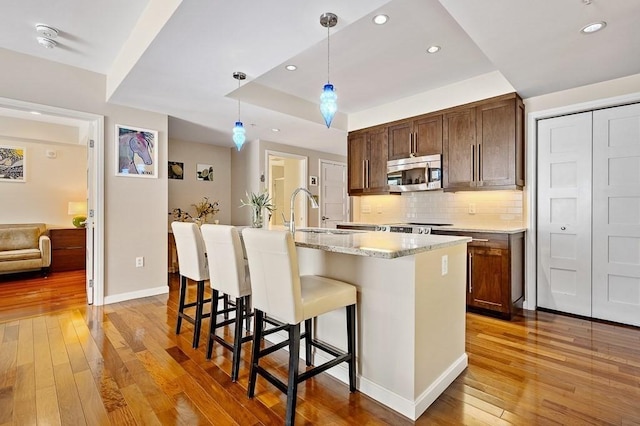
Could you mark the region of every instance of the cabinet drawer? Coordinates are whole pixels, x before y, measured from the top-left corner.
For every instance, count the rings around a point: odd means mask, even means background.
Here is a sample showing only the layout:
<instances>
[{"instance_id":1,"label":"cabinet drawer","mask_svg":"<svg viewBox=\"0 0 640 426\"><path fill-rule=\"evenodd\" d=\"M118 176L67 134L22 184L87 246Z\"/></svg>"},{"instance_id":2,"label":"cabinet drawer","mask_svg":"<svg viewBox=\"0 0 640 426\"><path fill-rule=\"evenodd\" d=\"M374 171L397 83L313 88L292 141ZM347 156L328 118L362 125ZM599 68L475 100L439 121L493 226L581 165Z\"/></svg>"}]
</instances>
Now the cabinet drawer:
<instances>
[{"instance_id":1,"label":"cabinet drawer","mask_svg":"<svg viewBox=\"0 0 640 426\"><path fill-rule=\"evenodd\" d=\"M509 245L509 238L508 234L490 233L467 232L461 231L447 231L433 230L432 233L436 235L466 236L471 237L472 241L468 243L468 247L480 247L500 249L508 249Z\"/></svg>"}]
</instances>

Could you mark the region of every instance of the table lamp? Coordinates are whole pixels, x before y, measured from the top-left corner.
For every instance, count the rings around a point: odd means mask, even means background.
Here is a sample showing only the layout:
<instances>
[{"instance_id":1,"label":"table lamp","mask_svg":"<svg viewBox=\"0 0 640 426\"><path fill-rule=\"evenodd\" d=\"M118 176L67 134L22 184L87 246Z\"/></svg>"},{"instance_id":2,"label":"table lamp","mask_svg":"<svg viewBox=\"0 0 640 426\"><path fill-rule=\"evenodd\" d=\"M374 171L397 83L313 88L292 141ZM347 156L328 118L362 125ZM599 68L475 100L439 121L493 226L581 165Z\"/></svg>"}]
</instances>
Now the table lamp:
<instances>
[{"instance_id":1,"label":"table lamp","mask_svg":"<svg viewBox=\"0 0 640 426\"><path fill-rule=\"evenodd\" d=\"M73 201L68 203L68 214L74 216L72 222L76 228L80 228L85 227L86 222L87 202L85 201Z\"/></svg>"}]
</instances>

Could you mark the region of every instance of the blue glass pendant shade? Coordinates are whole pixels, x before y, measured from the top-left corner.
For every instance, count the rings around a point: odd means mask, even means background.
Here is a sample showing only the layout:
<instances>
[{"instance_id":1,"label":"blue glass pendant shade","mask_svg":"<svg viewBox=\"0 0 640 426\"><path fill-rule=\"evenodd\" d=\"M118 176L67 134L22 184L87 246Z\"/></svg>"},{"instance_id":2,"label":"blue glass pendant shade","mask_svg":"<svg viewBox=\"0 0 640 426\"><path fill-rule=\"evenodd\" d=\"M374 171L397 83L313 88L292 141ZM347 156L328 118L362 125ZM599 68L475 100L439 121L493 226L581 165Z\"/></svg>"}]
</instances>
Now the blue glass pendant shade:
<instances>
[{"instance_id":1,"label":"blue glass pendant shade","mask_svg":"<svg viewBox=\"0 0 640 426\"><path fill-rule=\"evenodd\" d=\"M238 151L240 151L240 150L243 145L245 141L245 128L243 127L243 123L240 121L236 121L233 130L233 140L236 146Z\"/></svg>"},{"instance_id":2,"label":"blue glass pendant shade","mask_svg":"<svg viewBox=\"0 0 640 426\"><path fill-rule=\"evenodd\" d=\"M329 83L324 85L323 91L320 98L320 110L323 117L325 121L327 127L329 129L334 116L337 111L337 95L334 90L334 86Z\"/></svg>"}]
</instances>

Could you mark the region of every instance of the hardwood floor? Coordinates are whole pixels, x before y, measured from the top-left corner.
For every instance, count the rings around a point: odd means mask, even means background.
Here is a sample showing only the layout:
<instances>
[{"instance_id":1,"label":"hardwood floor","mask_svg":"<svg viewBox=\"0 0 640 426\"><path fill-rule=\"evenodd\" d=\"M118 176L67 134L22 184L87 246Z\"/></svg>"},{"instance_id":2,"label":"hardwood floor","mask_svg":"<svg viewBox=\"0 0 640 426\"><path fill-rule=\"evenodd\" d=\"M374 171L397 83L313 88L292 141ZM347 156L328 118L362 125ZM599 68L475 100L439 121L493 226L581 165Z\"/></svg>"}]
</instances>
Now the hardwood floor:
<instances>
[{"instance_id":1,"label":"hardwood floor","mask_svg":"<svg viewBox=\"0 0 640 426\"><path fill-rule=\"evenodd\" d=\"M239 382L230 382L231 353L216 345L212 361L204 359L204 333L199 350L191 349L192 325L184 323L181 335L174 335L178 280L172 279L169 294L98 307L85 306L69 295L60 297L70 305L45 299L57 296L55 291L42 292L26 301L28 295L41 290L31 288L29 281L0 283L0 425L17 424L145 424L269 425L282 423L285 407L285 395L259 379L255 399L246 399L250 343L244 346ZM518 424L606 424L619 425L640 424L640 329L595 322L543 312L531 312L510 322L467 313L467 348L469 367L414 424L420 425L447 424ZM349 394L346 386L324 373L300 385L296 424L349 425L406 425L414 423L359 393ZM84 278L65 274L48 277L49 285L58 280L75 281L84 298ZM284 375L286 358L279 350L270 361ZM40 312L28 307L31 300L41 298ZM7 310L12 302L19 305L15 311ZM37 278L32 281L32 287L42 287ZM21 293L12 296L11 286Z\"/></svg>"}]
</instances>

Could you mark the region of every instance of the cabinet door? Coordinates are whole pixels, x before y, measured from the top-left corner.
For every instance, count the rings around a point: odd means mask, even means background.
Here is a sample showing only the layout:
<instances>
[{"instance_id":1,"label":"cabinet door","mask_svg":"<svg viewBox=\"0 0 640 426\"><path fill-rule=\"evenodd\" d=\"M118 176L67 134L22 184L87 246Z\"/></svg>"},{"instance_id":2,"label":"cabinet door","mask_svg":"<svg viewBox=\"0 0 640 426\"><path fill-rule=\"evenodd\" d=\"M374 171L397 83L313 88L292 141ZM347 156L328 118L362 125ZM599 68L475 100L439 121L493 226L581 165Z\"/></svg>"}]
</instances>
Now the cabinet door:
<instances>
[{"instance_id":1,"label":"cabinet door","mask_svg":"<svg viewBox=\"0 0 640 426\"><path fill-rule=\"evenodd\" d=\"M412 126L410 120L402 123L389 127L388 132L388 156L389 160L407 158L411 157L412 141Z\"/></svg>"},{"instance_id":2,"label":"cabinet door","mask_svg":"<svg viewBox=\"0 0 640 426\"><path fill-rule=\"evenodd\" d=\"M367 158L367 136L366 132L350 134L348 138L348 186L349 194L354 193L362 192L365 187L364 172L365 174L365 162Z\"/></svg>"},{"instance_id":3,"label":"cabinet door","mask_svg":"<svg viewBox=\"0 0 640 426\"><path fill-rule=\"evenodd\" d=\"M477 186L491 186L516 185L516 111L515 98L476 106L476 136L478 163Z\"/></svg>"},{"instance_id":4,"label":"cabinet door","mask_svg":"<svg viewBox=\"0 0 640 426\"><path fill-rule=\"evenodd\" d=\"M368 192L384 192L388 191L387 184L387 173L388 143L387 145L388 136L387 127L381 129L373 130L368 132L368 167L367 171L368 183Z\"/></svg>"},{"instance_id":5,"label":"cabinet door","mask_svg":"<svg viewBox=\"0 0 640 426\"><path fill-rule=\"evenodd\" d=\"M510 309L509 282L510 282L509 269L509 255L508 250L493 248L468 246L468 254L470 263L469 268L467 304L473 307L487 309L503 313L509 313Z\"/></svg>"},{"instance_id":6,"label":"cabinet door","mask_svg":"<svg viewBox=\"0 0 640 426\"><path fill-rule=\"evenodd\" d=\"M476 113L474 108L469 108L445 114L443 118L443 188L448 189L456 188L459 189L467 189L475 186L476 161L475 142L476 129L475 118Z\"/></svg>"},{"instance_id":7,"label":"cabinet door","mask_svg":"<svg viewBox=\"0 0 640 426\"><path fill-rule=\"evenodd\" d=\"M443 119L442 115L436 115L417 120L413 122L413 127L414 153L417 156L432 155L442 154L443 134Z\"/></svg>"}]
</instances>

